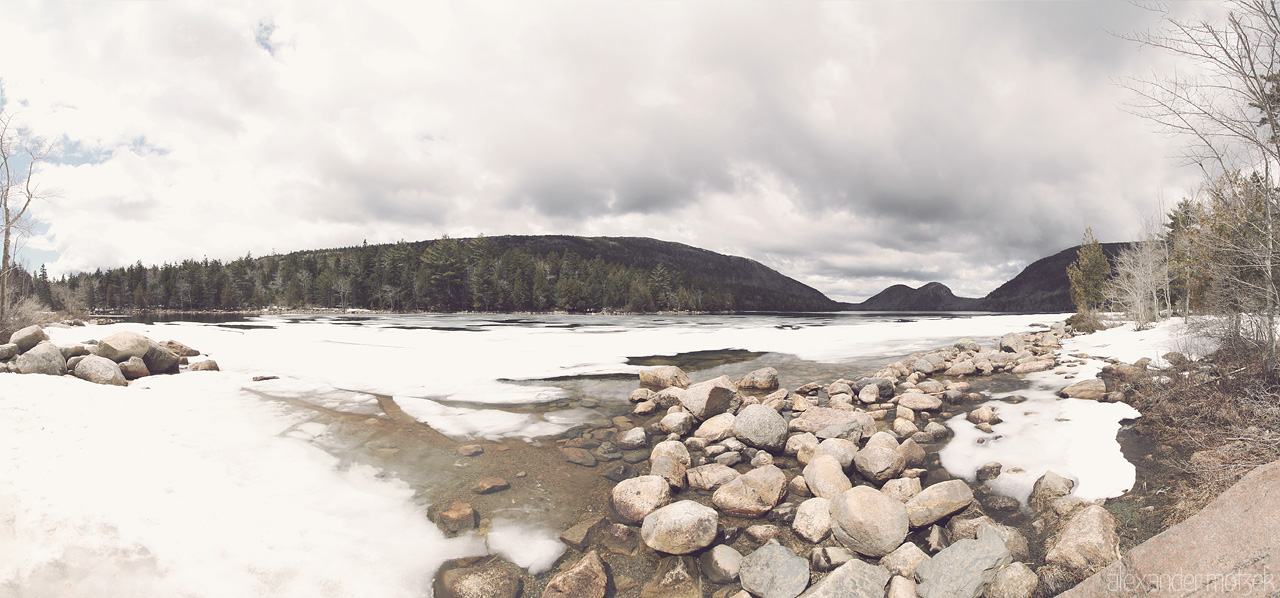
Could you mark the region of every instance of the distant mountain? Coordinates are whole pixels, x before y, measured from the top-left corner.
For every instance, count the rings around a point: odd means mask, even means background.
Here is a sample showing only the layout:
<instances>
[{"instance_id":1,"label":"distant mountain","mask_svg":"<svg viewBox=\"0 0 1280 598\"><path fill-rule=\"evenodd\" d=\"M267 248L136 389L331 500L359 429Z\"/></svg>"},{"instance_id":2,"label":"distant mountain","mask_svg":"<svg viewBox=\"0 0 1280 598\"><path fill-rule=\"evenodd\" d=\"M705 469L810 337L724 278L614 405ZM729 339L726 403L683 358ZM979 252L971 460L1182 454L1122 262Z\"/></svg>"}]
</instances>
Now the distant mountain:
<instances>
[{"instance_id":1,"label":"distant mountain","mask_svg":"<svg viewBox=\"0 0 1280 598\"><path fill-rule=\"evenodd\" d=\"M850 308L859 311L970 311L979 310L980 299L956 297L946 285L939 282L931 282L916 289L900 284L890 286L876 295L858 304L853 304Z\"/></svg>"},{"instance_id":2,"label":"distant mountain","mask_svg":"<svg viewBox=\"0 0 1280 598\"><path fill-rule=\"evenodd\" d=\"M1001 312L1070 312L1076 309L1070 297L1070 283L1066 273L1067 267L1076 260L1080 246L1075 246L1036 261L1026 267L1015 277L994 290L980 301L981 310ZM1115 256L1131 243L1101 243L1101 248L1114 269Z\"/></svg>"},{"instance_id":3,"label":"distant mountain","mask_svg":"<svg viewBox=\"0 0 1280 598\"><path fill-rule=\"evenodd\" d=\"M1074 311L1075 307L1070 298L1070 283L1065 270L1077 257L1079 245L1036 261L1026 267L1016 276L982 298L957 297L943 283L931 282L917 289L900 284L891 286L861 303L843 303L845 309L860 311L969 311L1053 313ZM1116 255L1131 243L1101 243L1101 248L1113 267Z\"/></svg>"}]
</instances>

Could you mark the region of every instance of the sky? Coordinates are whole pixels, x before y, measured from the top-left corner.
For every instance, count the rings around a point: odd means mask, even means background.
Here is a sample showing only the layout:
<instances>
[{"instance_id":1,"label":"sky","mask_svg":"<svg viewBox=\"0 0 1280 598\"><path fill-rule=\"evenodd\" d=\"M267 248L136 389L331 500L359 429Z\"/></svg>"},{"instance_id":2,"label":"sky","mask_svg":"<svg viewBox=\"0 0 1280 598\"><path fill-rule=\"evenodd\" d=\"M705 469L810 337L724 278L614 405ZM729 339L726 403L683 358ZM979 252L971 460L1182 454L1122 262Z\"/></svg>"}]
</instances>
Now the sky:
<instances>
[{"instance_id":1,"label":"sky","mask_svg":"<svg viewBox=\"0 0 1280 598\"><path fill-rule=\"evenodd\" d=\"M983 296L1035 260L1079 243L1086 226L1102 241L1136 240L1147 222L1193 191L1200 174L1177 157L1185 141L1162 134L1125 108L1134 99L1118 80L1174 72L1173 59L1117 36L1157 27L1161 14L1122 2L363 2L54 2L2 0L6 48L0 55L0 86L5 109L27 130L53 142L55 152L37 178L49 198L32 208L40 223L21 256L30 268L45 264L52 275L131 264L283 253L294 250L486 234L564 234L653 237L752 258L841 300L861 300L892 284L945 283L961 296ZM1213 3L1183 2L1171 5L1182 13L1213 9Z\"/></svg>"}]
</instances>

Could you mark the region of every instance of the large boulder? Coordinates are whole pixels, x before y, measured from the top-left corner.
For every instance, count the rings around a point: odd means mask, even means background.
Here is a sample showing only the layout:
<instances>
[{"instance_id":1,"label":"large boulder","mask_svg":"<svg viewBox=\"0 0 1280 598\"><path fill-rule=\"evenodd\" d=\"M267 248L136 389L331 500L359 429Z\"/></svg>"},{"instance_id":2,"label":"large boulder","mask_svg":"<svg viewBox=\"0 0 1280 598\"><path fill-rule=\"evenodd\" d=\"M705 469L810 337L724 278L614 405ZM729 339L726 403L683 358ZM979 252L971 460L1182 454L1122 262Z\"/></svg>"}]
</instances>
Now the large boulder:
<instances>
[{"instance_id":1,"label":"large boulder","mask_svg":"<svg viewBox=\"0 0 1280 598\"><path fill-rule=\"evenodd\" d=\"M19 354L19 348L17 344L11 343L0 344L0 361L5 361L10 359Z\"/></svg>"},{"instance_id":2,"label":"large boulder","mask_svg":"<svg viewBox=\"0 0 1280 598\"><path fill-rule=\"evenodd\" d=\"M60 376L67 373L66 361L58 347L46 340L38 343L28 350L17 357L15 363L20 374L42 374Z\"/></svg>"},{"instance_id":3,"label":"large boulder","mask_svg":"<svg viewBox=\"0 0 1280 598\"><path fill-rule=\"evenodd\" d=\"M611 498L613 509L623 523L640 524L651 513L671 501L670 487L665 478L654 475L647 475L624 480L616 485L612 491Z\"/></svg>"},{"instance_id":4,"label":"large boulder","mask_svg":"<svg viewBox=\"0 0 1280 598\"><path fill-rule=\"evenodd\" d=\"M833 533L840 542L854 551L869 557L877 558L885 556L901 545L909 530L909 522L906 509L902 503L868 486L858 486L844 492L832 499Z\"/></svg>"},{"instance_id":5,"label":"large boulder","mask_svg":"<svg viewBox=\"0 0 1280 598\"><path fill-rule=\"evenodd\" d=\"M21 329L13 333L10 338L9 343L17 345L19 352L27 352L41 342L50 340L48 336L39 325L32 325Z\"/></svg>"},{"instance_id":6,"label":"large boulder","mask_svg":"<svg viewBox=\"0 0 1280 598\"><path fill-rule=\"evenodd\" d=\"M657 509L644 518L641 530L641 536L646 545L657 551L672 554L686 554L700 550L710 545L716 537L719 521L719 514L713 509L691 500L682 500Z\"/></svg>"},{"instance_id":7,"label":"large boulder","mask_svg":"<svg viewBox=\"0 0 1280 598\"><path fill-rule=\"evenodd\" d=\"M737 382L737 387L743 389L749 389L770 391L777 389L779 385L778 378L778 374L775 368L771 367L766 367L752 371L747 374Z\"/></svg>"},{"instance_id":8,"label":"large boulder","mask_svg":"<svg viewBox=\"0 0 1280 598\"><path fill-rule=\"evenodd\" d=\"M198 356L200 352L180 342L173 340L167 340L159 344L163 347L175 353L180 357L191 357Z\"/></svg>"},{"instance_id":9,"label":"large boulder","mask_svg":"<svg viewBox=\"0 0 1280 598\"><path fill-rule=\"evenodd\" d=\"M1106 383L1102 380L1097 378L1093 378L1076 382L1068 386L1058 393L1064 397L1091 400L1099 400L1105 397L1107 393Z\"/></svg>"},{"instance_id":10,"label":"large boulder","mask_svg":"<svg viewBox=\"0 0 1280 598\"><path fill-rule=\"evenodd\" d=\"M542 598L604 598L609 585L609 577L603 561L596 551L590 551L578 563L556 575L548 584L542 594Z\"/></svg>"},{"instance_id":11,"label":"large boulder","mask_svg":"<svg viewBox=\"0 0 1280 598\"><path fill-rule=\"evenodd\" d=\"M751 518L759 517L767 513L777 505L786 494L786 474L776 466L768 465L750 471L721 486L712 496L712 504L729 515Z\"/></svg>"},{"instance_id":12,"label":"large boulder","mask_svg":"<svg viewBox=\"0 0 1280 598\"><path fill-rule=\"evenodd\" d=\"M816 496L829 499L853 487L849 477L845 474L836 458L829 455L818 455L809 461L803 471L804 478L809 490Z\"/></svg>"},{"instance_id":13,"label":"large boulder","mask_svg":"<svg viewBox=\"0 0 1280 598\"><path fill-rule=\"evenodd\" d=\"M984 589L994 578L1000 569L1012 562L1012 558L1004 543L996 533L988 528L980 534L978 539L961 539L916 566L916 575L918 580L917 593L922 598L973 598L980 595Z\"/></svg>"},{"instance_id":14,"label":"large boulder","mask_svg":"<svg viewBox=\"0 0 1280 598\"><path fill-rule=\"evenodd\" d=\"M800 597L803 598L882 598L891 575L884 567L869 564L859 559L854 558L847 561L815 584Z\"/></svg>"},{"instance_id":15,"label":"large boulder","mask_svg":"<svg viewBox=\"0 0 1280 598\"><path fill-rule=\"evenodd\" d=\"M128 384L119 367L116 363L108 359L93 354L82 358L76 365L74 369L74 375L78 378L98 384L124 386Z\"/></svg>"},{"instance_id":16,"label":"large boulder","mask_svg":"<svg viewBox=\"0 0 1280 598\"><path fill-rule=\"evenodd\" d=\"M740 410L735 418L733 430L736 438L751 447L777 452L784 448L788 433L788 425L783 416L773 409L766 406L757 404L748 406Z\"/></svg>"},{"instance_id":17,"label":"large boulder","mask_svg":"<svg viewBox=\"0 0 1280 598\"><path fill-rule=\"evenodd\" d=\"M641 384L659 389L670 387L687 388L690 384L689 377L677 366L658 366L643 370L638 374Z\"/></svg>"},{"instance_id":18,"label":"large boulder","mask_svg":"<svg viewBox=\"0 0 1280 598\"><path fill-rule=\"evenodd\" d=\"M141 358L137 357L131 357L119 363L119 368L126 379L131 380L143 377L149 376L150 372Z\"/></svg>"},{"instance_id":19,"label":"large boulder","mask_svg":"<svg viewBox=\"0 0 1280 598\"><path fill-rule=\"evenodd\" d=\"M898 405L905 407L917 412L922 411L926 411L938 409L942 404L942 400L934 396L920 393L906 393L899 397L898 401Z\"/></svg>"},{"instance_id":20,"label":"large boulder","mask_svg":"<svg viewBox=\"0 0 1280 598\"><path fill-rule=\"evenodd\" d=\"M730 413L721 413L708 419L697 428L693 435L694 437L704 439L709 443L714 443L733 436L733 426L736 418L734 414Z\"/></svg>"},{"instance_id":21,"label":"large boulder","mask_svg":"<svg viewBox=\"0 0 1280 598\"><path fill-rule=\"evenodd\" d=\"M739 574L739 579L743 588L754 595L766 598L796 598L808 586L810 575L808 561L798 556L789 548L773 543L768 543L742 559Z\"/></svg>"},{"instance_id":22,"label":"large boulder","mask_svg":"<svg viewBox=\"0 0 1280 598\"><path fill-rule=\"evenodd\" d=\"M97 355L119 363L133 357L143 358L150 349L151 343L146 337L138 333L126 331L113 334L99 341Z\"/></svg>"},{"instance_id":23,"label":"large boulder","mask_svg":"<svg viewBox=\"0 0 1280 598\"><path fill-rule=\"evenodd\" d=\"M733 411L742 403L737 387L731 379L726 376L721 377L689 386L679 397L682 404L693 416L700 420L705 420L719 414Z\"/></svg>"},{"instance_id":24,"label":"large boulder","mask_svg":"<svg viewBox=\"0 0 1280 598\"><path fill-rule=\"evenodd\" d=\"M179 366L180 356L175 352L155 342L148 339L149 348L142 358L149 372L153 374L175 374L179 372Z\"/></svg>"},{"instance_id":25,"label":"large boulder","mask_svg":"<svg viewBox=\"0 0 1280 598\"><path fill-rule=\"evenodd\" d=\"M952 480L928 486L905 503L911 527L920 527L934 523L943 518L967 507L972 503L974 496L968 484L962 480Z\"/></svg>"},{"instance_id":26,"label":"large boulder","mask_svg":"<svg viewBox=\"0 0 1280 598\"><path fill-rule=\"evenodd\" d=\"M1070 518L1045 556L1046 563L1059 565L1083 574L1087 576L1108 565L1119 558L1119 541L1115 529L1116 523L1112 515L1101 505L1089 505Z\"/></svg>"}]
</instances>

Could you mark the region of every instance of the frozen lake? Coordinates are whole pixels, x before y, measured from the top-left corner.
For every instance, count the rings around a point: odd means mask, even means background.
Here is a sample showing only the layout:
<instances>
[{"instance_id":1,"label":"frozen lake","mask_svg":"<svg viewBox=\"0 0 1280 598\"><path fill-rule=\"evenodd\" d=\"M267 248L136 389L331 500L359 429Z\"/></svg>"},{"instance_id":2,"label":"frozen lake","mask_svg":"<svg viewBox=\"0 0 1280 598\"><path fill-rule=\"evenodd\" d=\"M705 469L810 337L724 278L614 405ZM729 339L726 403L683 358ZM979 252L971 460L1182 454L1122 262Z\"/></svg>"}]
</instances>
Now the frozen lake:
<instances>
[{"instance_id":1,"label":"frozen lake","mask_svg":"<svg viewBox=\"0 0 1280 598\"><path fill-rule=\"evenodd\" d=\"M407 452L392 444L361 446L339 433L339 424L383 414L381 400L392 399L404 413L444 435L436 444L483 440L514 446L509 460L536 458L538 441L627 411L626 393L636 387L635 372L653 362L681 362L695 381L774 364L784 387L860 374L913 352L944 346L965 336L987 346L999 335L1061 320L1064 315L884 315L851 313L790 316L315 315L262 317L222 324L179 322L48 329L55 343L81 342L124 330L185 343L216 359L223 370L156 377L127 388L94 386L74 379L0 374L0 569L0 596L426 596L436 567L449 558L494 552L531 569L549 567L559 552L557 484L550 481L494 518L488 540L469 536L446 538L426 517L427 489L473 473L446 450ZM1077 425L1052 443L1036 443L1034 435L1057 433L1043 419L1010 416L1006 443L988 443L977 450L969 434L958 434L949 455L956 473L1017 451L1029 476L1050 466L1067 476L1106 475L1087 488L1101 496L1122 492L1126 465L1114 437L1125 406L1088 403L1069 407ZM1038 411L1051 411L1053 378L1034 381ZM1075 465L1058 457L1065 454L1088 457ZM250 382L260 375L279 376L267 382Z\"/></svg>"}]
</instances>

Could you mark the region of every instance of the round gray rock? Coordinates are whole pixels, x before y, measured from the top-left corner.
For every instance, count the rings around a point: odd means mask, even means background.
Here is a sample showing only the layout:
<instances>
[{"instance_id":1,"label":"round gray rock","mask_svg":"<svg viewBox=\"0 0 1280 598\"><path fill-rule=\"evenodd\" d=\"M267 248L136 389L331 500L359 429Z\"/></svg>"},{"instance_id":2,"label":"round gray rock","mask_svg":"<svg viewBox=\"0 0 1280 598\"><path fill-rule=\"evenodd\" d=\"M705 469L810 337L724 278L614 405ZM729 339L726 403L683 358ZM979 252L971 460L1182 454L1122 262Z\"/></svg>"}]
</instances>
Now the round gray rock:
<instances>
[{"instance_id":1,"label":"round gray rock","mask_svg":"<svg viewBox=\"0 0 1280 598\"><path fill-rule=\"evenodd\" d=\"M778 544L768 543L742 559L739 578L743 588L755 596L766 598L794 598L800 595L808 585L810 577L808 562L787 548Z\"/></svg>"},{"instance_id":2,"label":"round gray rock","mask_svg":"<svg viewBox=\"0 0 1280 598\"><path fill-rule=\"evenodd\" d=\"M784 449L788 434L788 426L781 414L769 407L757 404L748 406L739 411L734 421L733 430L736 438L749 446L772 451L779 451Z\"/></svg>"},{"instance_id":3,"label":"round gray rock","mask_svg":"<svg viewBox=\"0 0 1280 598\"><path fill-rule=\"evenodd\" d=\"M74 375L81 379L98 384L109 385L126 386L127 382L116 363L108 359L94 355L82 357L74 368Z\"/></svg>"},{"instance_id":4,"label":"round gray rock","mask_svg":"<svg viewBox=\"0 0 1280 598\"><path fill-rule=\"evenodd\" d=\"M792 526L793 531L799 536L809 542L815 544L821 542L830 532L832 522L830 501L824 498L819 497L809 499L801 503L797 510Z\"/></svg>"},{"instance_id":5,"label":"round gray rock","mask_svg":"<svg viewBox=\"0 0 1280 598\"><path fill-rule=\"evenodd\" d=\"M719 514L713 509L691 500L683 500L655 510L644 518L640 533L645 544L656 551L673 554L687 554L709 546L715 539L719 521Z\"/></svg>"},{"instance_id":6,"label":"round gray rock","mask_svg":"<svg viewBox=\"0 0 1280 598\"><path fill-rule=\"evenodd\" d=\"M9 342L18 346L18 352L27 352L41 342L49 340L48 336L39 325L31 325L14 332L11 336Z\"/></svg>"},{"instance_id":7,"label":"round gray rock","mask_svg":"<svg viewBox=\"0 0 1280 598\"><path fill-rule=\"evenodd\" d=\"M41 341L32 348L18 356L15 361L18 371L23 374L41 374L61 376L67 373L65 359L59 349L49 341Z\"/></svg>"},{"instance_id":8,"label":"round gray rock","mask_svg":"<svg viewBox=\"0 0 1280 598\"><path fill-rule=\"evenodd\" d=\"M832 500L833 532L840 541L849 548L863 555L877 558L885 556L901 545L909 530L909 522L906 508L902 503L870 487L858 486L839 494Z\"/></svg>"},{"instance_id":9,"label":"round gray rock","mask_svg":"<svg viewBox=\"0 0 1280 598\"><path fill-rule=\"evenodd\" d=\"M905 506L907 510L911 527L919 527L931 524L946 516L962 510L971 504L973 500L972 490L964 480L952 480L931 485L927 487L906 502Z\"/></svg>"},{"instance_id":10,"label":"round gray rock","mask_svg":"<svg viewBox=\"0 0 1280 598\"><path fill-rule=\"evenodd\" d=\"M878 485L898 476L905 468L905 458L898 450L881 446L870 446L861 450L855 455L854 462L857 471L865 478Z\"/></svg>"},{"instance_id":11,"label":"round gray rock","mask_svg":"<svg viewBox=\"0 0 1280 598\"><path fill-rule=\"evenodd\" d=\"M146 337L138 333L125 331L113 334L99 341L97 354L118 363L133 357L143 358L150 349L150 342Z\"/></svg>"},{"instance_id":12,"label":"round gray rock","mask_svg":"<svg viewBox=\"0 0 1280 598\"><path fill-rule=\"evenodd\" d=\"M624 480L614 487L611 497L613 508L624 523L639 524L651 513L671 501L670 486L665 478L653 474Z\"/></svg>"}]
</instances>

